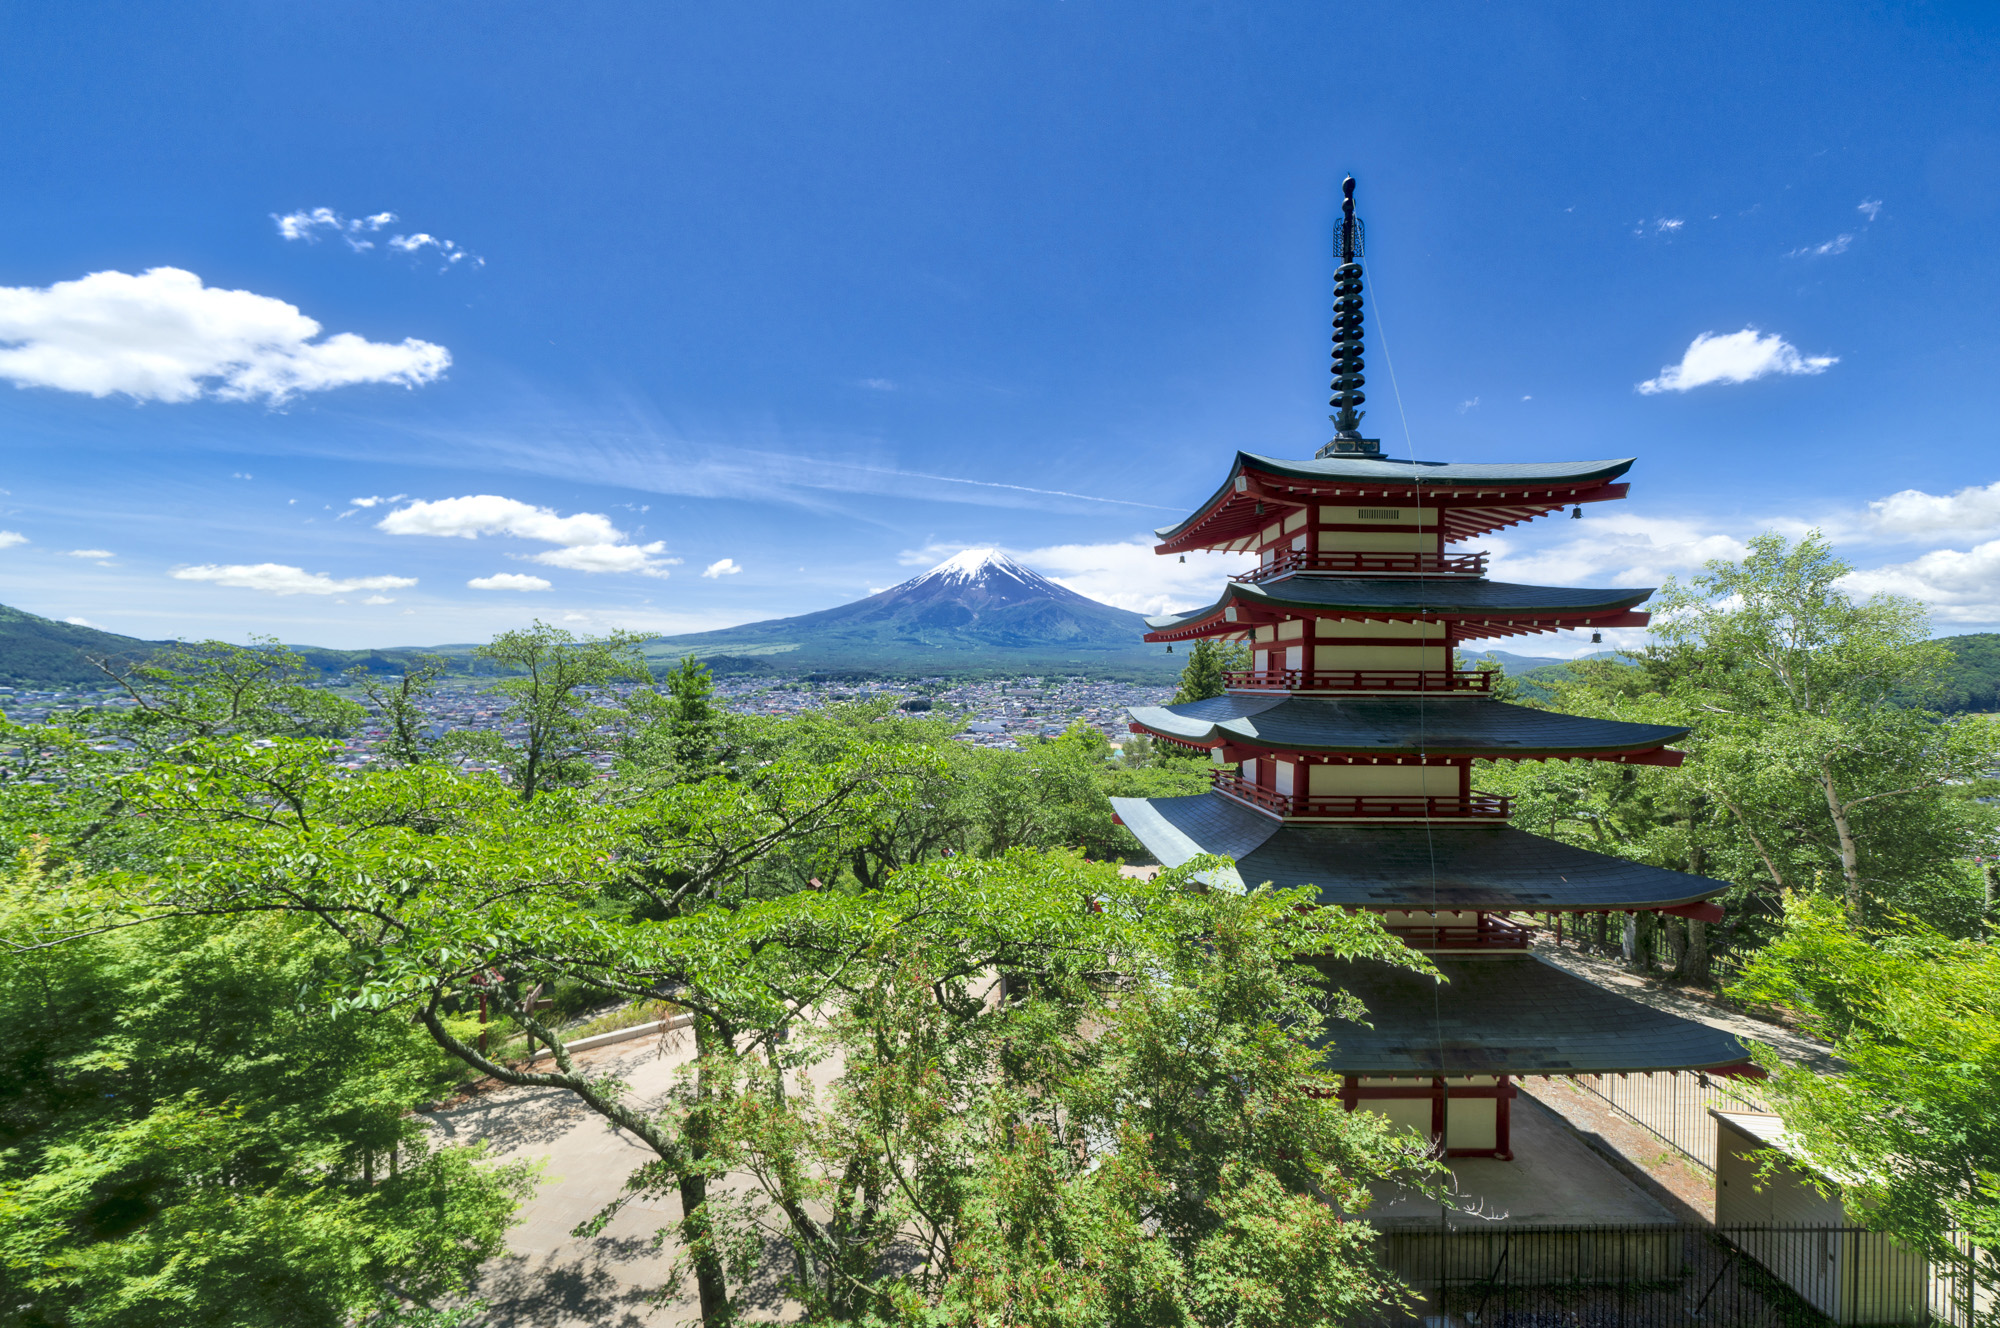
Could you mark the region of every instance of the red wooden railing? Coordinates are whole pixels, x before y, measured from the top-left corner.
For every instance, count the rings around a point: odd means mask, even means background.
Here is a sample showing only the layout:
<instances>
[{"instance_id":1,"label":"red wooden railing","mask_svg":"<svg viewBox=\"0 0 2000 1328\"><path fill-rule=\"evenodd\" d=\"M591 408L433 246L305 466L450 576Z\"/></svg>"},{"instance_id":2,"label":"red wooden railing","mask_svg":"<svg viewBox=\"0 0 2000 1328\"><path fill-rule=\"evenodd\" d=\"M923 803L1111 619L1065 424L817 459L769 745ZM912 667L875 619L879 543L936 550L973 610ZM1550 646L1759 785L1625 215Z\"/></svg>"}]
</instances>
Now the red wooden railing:
<instances>
[{"instance_id":1,"label":"red wooden railing","mask_svg":"<svg viewBox=\"0 0 2000 1328\"><path fill-rule=\"evenodd\" d=\"M1336 552L1286 551L1277 554L1271 562L1231 578L1240 582L1258 582L1295 573L1318 573L1374 575L1476 577L1484 575L1487 555L1483 552L1459 554L1440 554L1425 552L1340 551Z\"/></svg>"},{"instance_id":2,"label":"red wooden railing","mask_svg":"<svg viewBox=\"0 0 2000 1328\"><path fill-rule=\"evenodd\" d=\"M1414 949L1454 949L1477 948L1526 949L1529 944L1530 930L1491 914L1480 914L1476 924L1452 924L1425 926L1389 926L1386 930Z\"/></svg>"},{"instance_id":3,"label":"red wooden railing","mask_svg":"<svg viewBox=\"0 0 2000 1328\"><path fill-rule=\"evenodd\" d=\"M1225 685L1231 688L1296 691L1413 691L1432 692L1459 691L1489 692L1492 673L1483 671L1439 670L1299 670L1250 670L1225 672Z\"/></svg>"},{"instance_id":4,"label":"red wooden railing","mask_svg":"<svg viewBox=\"0 0 2000 1328\"><path fill-rule=\"evenodd\" d=\"M1465 798L1457 795L1376 795L1336 796L1296 794L1289 795L1246 781L1236 771L1210 771L1214 787L1222 793L1281 816L1324 818L1433 818L1506 817L1512 810L1509 798L1476 792Z\"/></svg>"}]
</instances>

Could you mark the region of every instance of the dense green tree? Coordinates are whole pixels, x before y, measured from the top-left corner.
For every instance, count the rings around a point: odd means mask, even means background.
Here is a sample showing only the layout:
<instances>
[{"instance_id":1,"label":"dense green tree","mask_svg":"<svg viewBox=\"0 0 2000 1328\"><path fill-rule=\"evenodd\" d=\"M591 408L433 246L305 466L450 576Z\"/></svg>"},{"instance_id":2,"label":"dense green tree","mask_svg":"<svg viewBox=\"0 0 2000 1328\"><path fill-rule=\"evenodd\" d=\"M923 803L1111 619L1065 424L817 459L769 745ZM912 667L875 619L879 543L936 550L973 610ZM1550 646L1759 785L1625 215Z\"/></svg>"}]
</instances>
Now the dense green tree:
<instances>
[{"instance_id":1,"label":"dense green tree","mask_svg":"<svg viewBox=\"0 0 2000 1328\"><path fill-rule=\"evenodd\" d=\"M1226 690L1225 673L1248 668L1251 651L1246 644L1228 643L1212 638L1200 638L1189 645L1178 688L1171 703L1180 704L1222 696Z\"/></svg>"},{"instance_id":2,"label":"dense green tree","mask_svg":"<svg viewBox=\"0 0 2000 1328\"><path fill-rule=\"evenodd\" d=\"M399 765L411 765L436 757L443 737L431 712L438 681L449 672L449 661L439 655L421 654L404 662L403 671L390 680L360 664L345 672L352 685L362 692L385 732L377 750L378 758Z\"/></svg>"},{"instance_id":3,"label":"dense green tree","mask_svg":"<svg viewBox=\"0 0 2000 1328\"><path fill-rule=\"evenodd\" d=\"M1514 797L1518 825L1584 846L1732 882L1724 939L1741 952L1773 928L1784 889L1829 890L1860 915L1879 919L1901 910L1960 935L1978 928L1983 895L1971 858L1992 846L1994 813L1975 799L2000 745L2000 728L1979 717L1946 718L1929 709L1949 656L1929 635L1921 607L1889 596L1856 601L1838 586L1848 569L1815 534L1793 545L1776 536L1759 537L1742 563L1717 561L1686 585L1668 584L1656 602L1655 642L1618 660L1578 660L1548 706L1571 713L1690 728L1679 770L1589 763L1494 763L1476 772L1479 786ZM1707 976L1708 939L1700 925L1668 920L1677 975L1701 981ZM1642 966L1650 937L1640 935Z\"/></svg>"},{"instance_id":4,"label":"dense green tree","mask_svg":"<svg viewBox=\"0 0 2000 1328\"><path fill-rule=\"evenodd\" d=\"M727 1088L711 1136L718 1161L752 1180L728 1202L724 1224L744 1251L778 1240L790 1255L787 1285L813 1322L1092 1324L1334 1324L1383 1301L1388 1280L1370 1256L1371 1227L1342 1219L1366 1205L1368 1180L1429 1173L1420 1139L1343 1109L1316 1046L1327 1012L1357 1013L1294 957L1303 951L1425 966L1368 917L1299 908L1308 891L1213 894L1188 888L1202 861L1148 883L1069 857L1015 853L985 862L927 863L855 907L886 909L898 920L815 986L825 1017L764 1031L765 1058L731 1057L709 1077Z\"/></svg>"},{"instance_id":5,"label":"dense green tree","mask_svg":"<svg viewBox=\"0 0 2000 1328\"><path fill-rule=\"evenodd\" d=\"M1957 1258L1950 1233L1962 1232L1974 1248L1973 1269L1988 1304L2000 1293L2000 1074L2000 948L1989 941L1951 938L1909 917L1894 918L1890 927L1864 931L1830 898L1793 891L1786 896L1782 930L1747 966L1733 991L1743 999L1779 1005L1832 1042L1839 1073L1818 1074L1758 1052L1771 1077L1765 1090L1785 1122L1788 1149L1806 1162L1828 1187L1842 1192L1850 1219L1890 1232L1939 1259Z\"/></svg>"},{"instance_id":6,"label":"dense green tree","mask_svg":"<svg viewBox=\"0 0 2000 1328\"><path fill-rule=\"evenodd\" d=\"M500 764L523 802L549 789L579 785L592 777L591 755L615 749L624 716L623 708L606 704L607 693L616 682L649 682L650 676L638 649L647 634L618 631L602 637L583 637L538 621L531 628L505 632L473 652L476 658L511 672L490 688L505 704L506 733L484 730L454 735L460 748Z\"/></svg>"},{"instance_id":7,"label":"dense green tree","mask_svg":"<svg viewBox=\"0 0 2000 1328\"><path fill-rule=\"evenodd\" d=\"M1945 723L1923 703L1936 699L1950 655L1931 638L1922 606L1890 595L1855 600L1837 584L1851 570L1815 532L1794 545L1773 534L1756 538L1742 564L1715 563L1685 586L1670 586L1658 600L1655 632L1676 699L1699 725L1702 740L1695 778L1738 824L1777 887L1801 884L1799 856L1834 875L1848 909L1859 914L1869 893L1890 904L1935 914L1965 887L1961 862L1971 849L1961 805L1947 795L1952 784L1984 773L2000 743L1991 724L1976 719Z\"/></svg>"},{"instance_id":8,"label":"dense green tree","mask_svg":"<svg viewBox=\"0 0 2000 1328\"><path fill-rule=\"evenodd\" d=\"M384 1323L461 1295L475 1266L498 1251L515 1203L529 1185L525 1171L480 1163L477 1149L438 1148L411 1108L456 1078L456 1068L407 1017L327 1009L315 993L341 970L345 947L296 919L267 915L229 919L176 917L133 928L122 902L73 874L50 874L32 856L0 888L0 1087L0 1322L28 1325L339 1327L362 1320ZM54 945L36 944L93 925L113 927Z\"/></svg>"}]
</instances>

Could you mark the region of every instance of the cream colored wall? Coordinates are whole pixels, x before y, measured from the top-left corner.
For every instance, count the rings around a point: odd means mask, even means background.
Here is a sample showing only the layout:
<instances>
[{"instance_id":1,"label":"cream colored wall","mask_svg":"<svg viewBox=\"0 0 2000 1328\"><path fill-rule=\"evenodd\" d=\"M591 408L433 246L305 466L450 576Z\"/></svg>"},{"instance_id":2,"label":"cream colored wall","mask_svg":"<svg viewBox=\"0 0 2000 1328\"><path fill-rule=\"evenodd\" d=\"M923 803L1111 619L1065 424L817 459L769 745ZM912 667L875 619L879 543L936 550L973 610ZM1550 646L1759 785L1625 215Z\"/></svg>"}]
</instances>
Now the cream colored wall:
<instances>
[{"instance_id":1,"label":"cream colored wall","mask_svg":"<svg viewBox=\"0 0 2000 1328\"><path fill-rule=\"evenodd\" d=\"M1448 1098L1446 1106L1446 1147L1454 1149L1494 1149L1497 1145L1497 1100L1492 1098Z\"/></svg>"},{"instance_id":2,"label":"cream colored wall","mask_svg":"<svg viewBox=\"0 0 2000 1328\"><path fill-rule=\"evenodd\" d=\"M1305 621L1296 619L1276 624L1276 639L1282 641L1300 640L1304 636Z\"/></svg>"},{"instance_id":3,"label":"cream colored wall","mask_svg":"<svg viewBox=\"0 0 2000 1328\"><path fill-rule=\"evenodd\" d=\"M1445 671L1449 666L1450 651L1440 647L1354 646L1332 646L1320 645L1315 647L1315 667L1320 670L1416 670Z\"/></svg>"},{"instance_id":4,"label":"cream colored wall","mask_svg":"<svg viewBox=\"0 0 2000 1328\"><path fill-rule=\"evenodd\" d=\"M1387 637L1392 638L1437 637L1442 638L1447 630L1444 624L1435 622L1356 620L1322 618L1316 620L1315 637Z\"/></svg>"},{"instance_id":5,"label":"cream colored wall","mask_svg":"<svg viewBox=\"0 0 2000 1328\"><path fill-rule=\"evenodd\" d=\"M1320 552L1356 551L1379 552L1437 551L1437 537L1433 532L1384 530L1380 531L1321 531L1318 536Z\"/></svg>"},{"instance_id":6,"label":"cream colored wall","mask_svg":"<svg viewBox=\"0 0 2000 1328\"><path fill-rule=\"evenodd\" d=\"M1425 1138L1430 1136L1433 1104L1427 1099L1372 1099L1358 1103L1358 1109L1372 1112L1388 1118L1391 1123L1414 1131Z\"/></svg>"},{"instance_id":7,"label":"cream colored wall","mask_svg":"<svg viewBox=\"0 0 2000 1328\"><path fill-rule=\"evenodd\" d=\"M1455 767L1316 764L1309 766L1309 793L1314 796L1428 795L1438 796L1456 796L1459 786L1458 772Z\"/></svg>"}]
</instances>

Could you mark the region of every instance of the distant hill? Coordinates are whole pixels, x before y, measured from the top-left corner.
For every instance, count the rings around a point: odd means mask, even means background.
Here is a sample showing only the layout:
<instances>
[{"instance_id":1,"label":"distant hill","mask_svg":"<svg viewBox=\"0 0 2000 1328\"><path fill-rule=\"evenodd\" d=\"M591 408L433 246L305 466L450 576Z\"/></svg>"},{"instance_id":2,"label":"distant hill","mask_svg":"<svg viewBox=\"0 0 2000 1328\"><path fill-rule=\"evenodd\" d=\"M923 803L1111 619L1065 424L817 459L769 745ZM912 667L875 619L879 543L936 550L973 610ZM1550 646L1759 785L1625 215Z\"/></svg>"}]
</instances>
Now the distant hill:
<instances>
[{"instance_id":1,"label":"distant hill","mask_svg":"<svg viewBox=\"0 0 2000 1328\"><path fill-rule=\"evenodd\" d=\"M719 671L821 672L866 671L911 675L1078 671L1100 676L1164 679L1177 675L1182 658L1139 640L1146 630L1141 615L1089 599L1031 570L995 550L967 550L909 581L856 602L809 614L657 640L645 647L648 655L666 662L694 653Z\"/></svg>"},{"instance_id":2,"label":"distant hill","mask_svg":"<svg viewBox=\"0 0 2000 1328\"><path fill-rule=\"evenodd\" d=\"M109 681L89 660L96 658L144 659L163 643L150 642L81 625L56 621L0 604L0 684L16 687L41 688L92 687Z\"/></svg>"},{"instance_id":3,"label":"distant hill","mask_svg":"<svg viewBox=\"0 0 2000 1328\"><path fill-rule=\"evenodd\" d=\"M718 672L939 674L957 677L1072 670L1097 676L1152 681L1175 677L1185 657L1142 644L1143 618L1077 594L992 550L966 552L897 587L837 608L711 632L656 639L644 649L662 667L692 652ZM0 685L22 688L91 688L106 682L91 658L138 662L173 642L147 640L50 619L0 604ZM1940 638L1956 659L1939 706L1947 712L2000 711L2000 632ZM360 664L373 672L396 672L417 654L444 654L457 672L476 673L469 643L437 646L347 650L293 645L309 665L331 676ZM1492 650L1461 652L1469 664L1492 659L1532 697L1550 698L1549 684L1567 677L1569 660ZM1617 651L1598 651L1580 658L1617 658Z\"/></svg>"},{"instance_id":4,"label":"distant hill","mask_svg":"<svg viewBox=\"0 0 2000 1328\"><path fill-rule=\"evenodd\" d=\"M1939 706L1949 713L1966 712L2000 712L2000 633L1977 633L1944 638L1940 642L1955 655L1956 665L1948 677L1945 695Z\"/></svg>"}]
</instances>

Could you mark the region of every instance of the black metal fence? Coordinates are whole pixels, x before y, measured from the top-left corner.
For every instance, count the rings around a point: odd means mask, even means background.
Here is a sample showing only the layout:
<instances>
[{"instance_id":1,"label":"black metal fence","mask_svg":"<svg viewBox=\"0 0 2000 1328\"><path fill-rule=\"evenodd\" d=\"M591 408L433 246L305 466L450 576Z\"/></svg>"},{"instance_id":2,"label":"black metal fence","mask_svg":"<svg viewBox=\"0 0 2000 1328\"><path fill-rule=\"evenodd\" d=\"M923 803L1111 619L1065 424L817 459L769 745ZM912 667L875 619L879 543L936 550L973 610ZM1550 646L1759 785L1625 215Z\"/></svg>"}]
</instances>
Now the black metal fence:
<instances>
[{"instance_id":1,"label":"black metal fence","mask_svg":"<svg viewBox=\"0 0 2000 1328\"><path fill-rule=\"evenodd\" d=\"M1570 1076L1569 1081L1644 1128L1703 1170L1713 1173L1716 1156L1716 1124L1709 1109L1763 1113L1772 1111L1754 1081L1682 1072L1661 1072L1652 1074Z\"/></svg>"},{"instance_id":2,"label":"black metal fence","mask_svg":"<svg viewBox=\"0 0 2000 1328\"><path fill-rule=\"evenodd\" d=\"M1384 1262L1422 1298L1407 1312L1384 1313L1376 1324L1464 1325L1468 1328L1657 1328L1723 1324L1732 1328L1806 1328L1809 1324L1969 1328L1993 1322L1991 1295L1977 1290L1965 1258L1935 1263L1882 1233L1855 1228L1526 1226L1486 1225L1386 1230L1377 1245Z\"/></svg>"}]
</instances>

